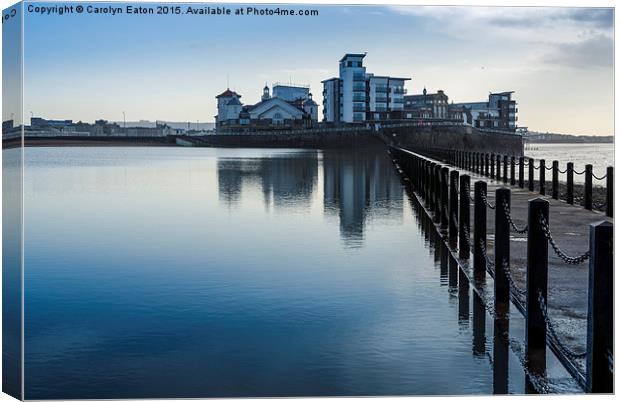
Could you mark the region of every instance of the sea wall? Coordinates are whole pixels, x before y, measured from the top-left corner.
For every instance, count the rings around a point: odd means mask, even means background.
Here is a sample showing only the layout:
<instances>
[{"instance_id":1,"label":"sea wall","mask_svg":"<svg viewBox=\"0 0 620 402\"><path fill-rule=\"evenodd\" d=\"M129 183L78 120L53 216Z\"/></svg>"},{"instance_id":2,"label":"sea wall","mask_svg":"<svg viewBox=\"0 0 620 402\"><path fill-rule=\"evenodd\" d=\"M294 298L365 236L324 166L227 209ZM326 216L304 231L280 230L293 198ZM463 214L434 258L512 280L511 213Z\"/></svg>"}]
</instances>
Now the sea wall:
<instances>
[{"instance_id":1,"label":"sea wall","mask_svg":"<svg viewBox=\"0 0 620 402\"><path fill-rule=\"evenodd\" d=\"M434 148L466 150L480 152L499 153L518 156L522 156L524 151L523 137L519 135L497 132L483 132L472 127L460 126L425 126L421 127L399 127L382 129L381 135L386 143L407 149L421 151Z\"/></svg>"},{"instance_id":2,"label":"sea wall","mask_svg":"<svg viewBox=\"0 0 620 402\"><path fill-rule=\"evenodd\" d=\"M227 147L254 147L277 148L311 148L315 149L328 148L348 148L363 147L381 145L381 139L369 130L361 130L350 132L333 132L282 134L230 134L212 135L197 137L182 136L177 138L177 145L188 146Z\"/></svg>"}]
</instances>

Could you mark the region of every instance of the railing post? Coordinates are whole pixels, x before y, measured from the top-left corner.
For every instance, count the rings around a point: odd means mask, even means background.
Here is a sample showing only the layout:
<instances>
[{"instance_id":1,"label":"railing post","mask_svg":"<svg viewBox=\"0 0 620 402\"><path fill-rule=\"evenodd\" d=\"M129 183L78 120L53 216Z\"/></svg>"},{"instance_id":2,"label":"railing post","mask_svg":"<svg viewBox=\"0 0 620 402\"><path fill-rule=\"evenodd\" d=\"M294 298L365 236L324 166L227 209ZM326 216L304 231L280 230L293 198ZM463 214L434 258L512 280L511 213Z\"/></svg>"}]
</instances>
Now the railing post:
<instances>
[{"instance_id":1,"label":"railing post","mask_svg":"<svg viewBox=\"0 0 620 402\"><path fill-rule=\"evenodd\" d=\"M491 178L495 178L495 155L496 154L492 153L490 159L490 176Z\"/></svg>"},{"instance_id":2,"label":"railing post","mask_svg":"<svg viewBox=\"0 0 620 402\"><path fill-rule=\"evenodd\" d=\"M484 277L486 270L486 261L481 249L481 244L486 248L486 229L487 225L486 206L482 195L486 195L487 185L485 181L476 181L474 191L474 237L472 246L474 249L474 274L479 277Z\"/></svg>"},{"instance_id":3,"label":"railing post","mask_svg":"<svg viewBox=\"0 0 620 402\"><path fill-rule=\"evenodd\" d=\"M484 153L484 174L487 178L489 175L489 155L488 153Z\"/></svg>"},{"instance_id":4,"label":"railing post","mask_svg":"<svg viewBox=\"0 0 620 402\"><path fill-rule=\"evenodd\" d=\"M546 172L545 161L544 159L540 159L539 164L539 191L541 195L545 195L545 174Z\"/></svg>"},{"instance_id":5,"label":"railing post","mask_svg":"<svg viewBox=\"0 0 620 402\"><path fill-rule=\"evenodd\" d=\"M494 281L495 301L495 311L497 315L508 320L510 293L510 286L504 268L509 269L510 263L510 226L502 204L505 204L510 208L510 190L507 188L498 188L496 192L495 223L495 241L494 245L495 255L495 276Z\"/></svg>"},{"instance_id":6,"label":"railing post","mask_svg":"<svg viewBox=\"0 0 620 402\"><path fill-rule=\"evenodd\" d=\"M440 179L441 171L441 167L439 164L435 164L434 169L434 190L435 188L434 195L434 222L439 223L441 220L441 202L440 198L441 190L441 183Z\"/></svg>"},{"instance_id":7,"label":"railing post","mask_svg":"<svg viewBox=\"0 0 620 402\"><path fill-rule=\"evenodd\" d=\"M513 187L514 186L516 182L515 171L515 157L513 156L511 156L510 161L510 183Z\"/></svg>"},{"instance_id":8,"label":"railing post","mask_svg":"<svg viewBox=\"0 0 620 402\"><path fill-rule=\"evenodd\" d=\"M530 370L540 375L544 375L546 371L546 325L543 313L539 300L539 295L547 302L548 260L548 242L541 221L541 215L548 224L549 202L541 198L528 201L528 212L527 262L527 294L526 323L526 357Z\"/></svg>"},{"instance_id":9,"label":"railing post","mask_svg":"<svg viewBox=\"0 0 620 402\"><path fill-rule=\"evenodd\" d=\"M450 205L449 212L449 237L450 243L452 248L455 248L457 244L459 225L458 227L459 216L458 212L459 204L458 194L459 176L459 172L455 170L450 172L450 194L449 205Z\"/></svg>"},{"instance_id":10,"label":"railing post","mask_svg":"<svg viewBox=\"0 0 620 402\"><path fill-rule=\"evenodd\" d=\"M525 159L522 155L520 158L519 156L519 186L520 188L524 188L524 163Z\"/></svg>"},{"instance_id":11,"label":"railing post","mask_svg":"<svg viewBox=\"0 0 620 402\"><path fill-rule=\"evenodd\" d=\"M613 291L613 224L606 221L590 225L590 250L591 254L589 268L589 292L587 330L587 347L586 368L587 372L586 391L590 393L613 393L613 376L611 359L613 359L613 324L614 320L613 307L614 300Z\"/></svg>"},{"instance_id":12,"label":"railing post","mask_svg":"<svg viewBox=\"0 0 620 402\"><path fill-rule=\"evenodd\" d=\"M556 159L552 163L552 198L554 199L558 199L559 197L559 163Z\"/></svg>"},{"instance_id":13,"label":"railing post","mask_svg":"<svg viewBox=\"0 0 620 402\"><path fill-rule=\"evenodd\" d=\"M503 158L503 182L506 183L508 182L508 159L507 155L504 155Z\"/></svg>"},{"instance_id":14,"label":"railing post","mask_svg":"<svg viewBox=\"0 0 620 402\"><path fill-rule=\"evenodd\" d=\"M606 188L606 215L609 217L613 217L613 172L614 168L610 166L611 167L607 167Z\"/></svg>"},{"instance_id":15,"label":"railing post","mask_svg":"<svg viewBox=\"0 0 620 402\"><path fill-rule=\"evenodd\" d=\"M528 190L531 192L535 191L534 190L534 160L533 158L529 158L528 162L529 166L528 177Z\"/></svg>"},{"instance_id":16,"label":"railing post","mask_svg":"<svg viewBox=\"0 0 620 402\"><path fill-rule=\"evenodd\" d=\"M568 162L567 165L566 171L567 177L566 191L567 191L566 197L566 201L569 205L574 203L574 184L573 179L574 169L574 165L572 162Z\"/></svg>"},{"instance_id":17,"label":"railing post","mask_svg":"<svg viewBox=\"0 0 620 402\"><path fill-rule=\"evenodd\" d=\"M588 210L592 210L592 166L593 165L589 164L585 166L585 176L584 199L584 208Z\"/></svg>"},{"instance_id":18,"label":"railing post","mask_svg":"<svg viewBox=\"0 0 620 402\"><path fill-rule=\"evenodd\" d=\"M462 175L460 178L460 198L459 202L460 206L459 213L459 257L463 259L469 259L470 253L469 244L470 222L470 197L469 193L470 189L470 175Z\"/></svg>"},{"instance_id":19,"label":"railing post","mask_svg":"<svg viewBox=\"0 0 620 402\"><path fill-rule=\"evenodd\" d=\"M440 193L441 200L441 208L440 215L441 219L440 221L442 230L448 230L448 212L449 204L448 206L449 184L449 167L441 167L441 195Z\"/></svg>"},{"instance_id":20,"label":"railing post","mask_svg":"<svg viewBox=\"0 0 620 402\"><path fill-rule=\"evenodd\" d=\"M496 175L496 179L499 181L501 177L501 155L496 155L496 170L497 168Z\"/></svg>"}]
</instances>

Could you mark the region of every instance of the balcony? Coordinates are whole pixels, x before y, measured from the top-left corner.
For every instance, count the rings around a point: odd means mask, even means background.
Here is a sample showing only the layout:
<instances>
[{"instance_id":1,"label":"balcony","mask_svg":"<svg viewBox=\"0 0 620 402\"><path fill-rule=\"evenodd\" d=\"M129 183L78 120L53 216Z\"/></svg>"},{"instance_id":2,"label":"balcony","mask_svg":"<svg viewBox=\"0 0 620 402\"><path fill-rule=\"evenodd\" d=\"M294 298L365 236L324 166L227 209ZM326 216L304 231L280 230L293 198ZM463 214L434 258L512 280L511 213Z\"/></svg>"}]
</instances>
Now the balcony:
<instances>
[{"instance_id":1,"label":"balcony","mask_svg":"<svg viewBox=\"0 0 620 402\"><path fill-rule=\"evenodd\" d=\"M365 75L361 74L354 74L353 77L353 81L355 81L360 82L358 81L365 82L366 80L366 79Z\"/></svg>"},{"instance_id":2,"label":"balcony","mask_svg":"<svg viewBox=\"0 0 620 402\"><path fill-rule=\"evenodd\" d=\"M387 97L380 97L376 96L375 98L375 102L380 103L385 103L389 100L388 99Z\"/></svg>"},{"instance_id":3,"label":"balcony","mask_svg":"<svg viewBox=\"0 0 620 402\"><path fill-rule=\"evenodd\" d=\"M388 91L388 87L386 86L381 86L377 85L379 86L375 86L375 92L387 93Z\"/></svg>"},{"instance_id":4,"label":"balcony","mask_svg":"<svg viewBox=\"0 0 620 402\"><path fill-rule=\"evenodd\" d=\"M407 93L406 89L398 88L393 88L392 93L397 94L405 94Z\"/></svg>"},{"instance_id":5,"label":"balcony","mask_svg":"<svg viewBox=\"0 0 620 402\"><path fill-rule=\"evenodd\" d=\"M359 85L361 84L354 84L353 87L353 91L366 91L366 86L365 84Z\"/></svg>"},{"instance_id":6,"label":"balcony","mask_svg":"<svg viewBox=\"0 0 620 402\"><path fill-rule=\"evenodd\" d=\"M364 106L355 106L355 104L353 107L353 111L356 112L364 112L366 111L366 107Z\"/></svg>"}]
</instances>

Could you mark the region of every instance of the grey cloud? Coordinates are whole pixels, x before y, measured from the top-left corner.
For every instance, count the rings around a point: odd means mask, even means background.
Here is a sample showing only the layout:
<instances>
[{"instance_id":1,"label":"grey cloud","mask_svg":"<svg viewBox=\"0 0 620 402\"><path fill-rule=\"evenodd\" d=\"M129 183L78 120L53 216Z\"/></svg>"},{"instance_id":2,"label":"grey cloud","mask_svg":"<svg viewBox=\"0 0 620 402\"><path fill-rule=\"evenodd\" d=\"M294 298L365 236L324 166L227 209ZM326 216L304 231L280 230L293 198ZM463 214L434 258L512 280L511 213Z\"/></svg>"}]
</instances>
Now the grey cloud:
<instances>
[{"instance_id":1,"label":"grey cloud","mask_svg":"<svg viewBox=\"0 0 620 402\"><path fill-rule=\"evenodd\" d=\"M551 52L542 57L542 61L546 64L585 69L590 68L613 67L613 39L607 36L599 35L580 42L556 44Z\"/></svg>"}]
</instances>

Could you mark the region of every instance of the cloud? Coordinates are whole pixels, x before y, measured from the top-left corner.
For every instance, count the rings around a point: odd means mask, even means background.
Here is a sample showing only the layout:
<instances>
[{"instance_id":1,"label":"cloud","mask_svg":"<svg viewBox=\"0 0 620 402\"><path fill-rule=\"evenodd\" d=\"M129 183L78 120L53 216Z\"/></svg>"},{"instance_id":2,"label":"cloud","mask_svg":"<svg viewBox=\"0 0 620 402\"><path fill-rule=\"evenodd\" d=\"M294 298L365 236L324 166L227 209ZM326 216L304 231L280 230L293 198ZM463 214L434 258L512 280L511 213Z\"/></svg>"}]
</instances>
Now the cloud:
<instances>
[{"instance_id":1,"label":"cloud","mask_svg":"<svg viewBox=\"0 0 620 402\"><path fill-rule=\"evenodd\" d=\"M561 43L573 40L577 37L583 38L603 35L613 37L613 10L609 8L571 8L549 7L488 7L472 6L466 7L444 6L393 6L389 8L395 13L417 17L436 30L462 38L474 38L479 35L515 38L537 42L544 38L549 42Z\"/></svg>"},{"instance_id":2,"label":"cloud","mask_svg":"<svg viewBox=\"0 0 620 402\"><path fill-rule=\"evenodd\" d=\"M600 36L587 39L579 42L558 44L548 53L542 57L542 62L552 65L558 65L584 69L604 67L609 68L613 67L613 39L605 36Z\"/></svg>"}]
</instances>

